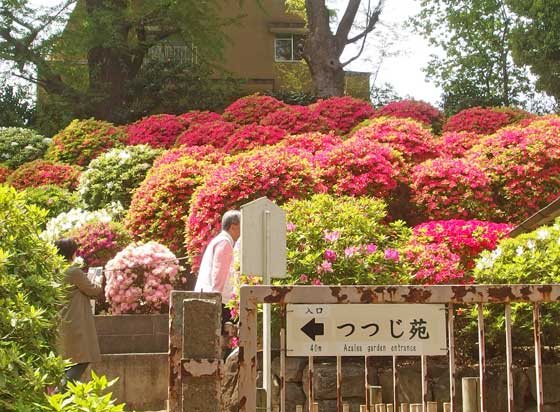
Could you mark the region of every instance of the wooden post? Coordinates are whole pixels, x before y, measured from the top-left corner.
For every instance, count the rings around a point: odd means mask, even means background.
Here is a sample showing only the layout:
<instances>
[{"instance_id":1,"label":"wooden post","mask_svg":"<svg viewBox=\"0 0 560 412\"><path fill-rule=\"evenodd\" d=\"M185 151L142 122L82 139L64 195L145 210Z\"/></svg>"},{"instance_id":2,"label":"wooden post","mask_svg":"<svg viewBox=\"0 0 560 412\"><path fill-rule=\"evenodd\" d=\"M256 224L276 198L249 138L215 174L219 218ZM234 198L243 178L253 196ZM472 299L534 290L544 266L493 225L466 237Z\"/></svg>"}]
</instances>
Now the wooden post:
<instances>
[{"instance_id":1,"label":"wooden post","mask_svg":"<svg viewBox=\"0 0 560 412\"><path fill-rule=\"evenodd\" d=\"M342 411L345 412L350 412L350 405L348 404L343 404L343 406Z\"/></svg>"},{"instance_id":2,"label":"wooden post","mask_svg":"<svg viewBox=\"0 0 560 412\"><path fill-rule=\"evenodd\" d=\"M303 412L304 406L302 405L296 405L295 411L298 412Z\"/></svg>"},{"instance_id":3,"label":"wooden post","mask_svg":"<svg viewBox=\"0 0 560 412\"><path fill-rule=\"evenodd\" d=\"M375 412L387 412L386 405L382 403L379 403L375 405Z\"/></svg>"},{"instance_id":4,"label":"wooden post","mask_svg":"<svg viewBox=\"0 0 560 412\"><path fill-rule=\"evenodd\" d=\"M382 402L382 387L380 386L369 386L369 395L370 405L374 405L383 403Z\"/></svg>"},{"instance_id":5,"label":"wooden post","mask_svg":"<svg viewBox=\"0 0 560 412\"><path fill-rule=\"evenodd\" d=\"M410 405L410 412L422 412L422 406L424 406L420 403L415 403Z\"/></svg>"},{"instance_id":6,"label":"wooden post","mask_svg":"<svg viewBox=\"0 0 560 412\"><path fill-rule=\"evenodd\" d=\"M389 412L394 412L394 408L393 404L387 404L386 407L386 411Z\"/></svg>"},{"instance_id":7,"label":"wooden post","mask_svg":"<svg viewBox=\"0 0 560 412\"><path fill-rule=\"evenodd\" d=\"M437 412L437 402L430 401L428 402L427 403L427 412Z\"/></svg>"},{"instance_id":8,"label":"wooden post","mask_svg":"<svg viewBox=\"0 0 560 412\"><path fill-rule=\"evenodd\" d=\"M401 403L400 406L400 412L410 412L410 407L408 403Z\"/></svg>"},{"instance_id":9,"label":"wooden post","mask_svg":"<svg viewBox=\"0 0 560 412\"><path fill-rule=\"evenodd\" d=\"M314 402L313 405L313 412L319 412L319 406L318 402Z\"/></svg>"},{"instance_id":10,"label":"wooden post","mask_svg":"<svg viewBox=\"0 0 560 412\"><path fill-rule=\"evenodd\" d=\"M443 412L451 412L451 402L444 402L443 405Z\"/></svg>"},{"instance_id":11,"label":"wooden post","mask_svg":"<svg viewBox=\"0 0 560 412\"><path fill-rule=\"evenodd\" d=\"M480 396L479 385L480 379L477 377L463 377L462 382L463 412L480 412Z\"/></svg>"}]
</instances>

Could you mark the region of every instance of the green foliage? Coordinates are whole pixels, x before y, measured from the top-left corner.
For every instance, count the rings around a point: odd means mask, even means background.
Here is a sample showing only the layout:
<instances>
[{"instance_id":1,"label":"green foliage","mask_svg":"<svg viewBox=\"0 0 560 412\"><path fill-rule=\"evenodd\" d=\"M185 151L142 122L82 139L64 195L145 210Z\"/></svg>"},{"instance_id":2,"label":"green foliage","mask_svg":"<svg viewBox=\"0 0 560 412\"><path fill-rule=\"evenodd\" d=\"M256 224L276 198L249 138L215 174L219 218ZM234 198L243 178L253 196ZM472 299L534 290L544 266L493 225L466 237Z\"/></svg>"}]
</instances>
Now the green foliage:
<instances>
[{"instance_id":1,"label":"green foliage","mask_svg":"<svg viewBox=\"0 0 560 412\"><path fill-rule=\"evenodd\" d=\"M35 115L35 109L34 104L30 101L28 92L25 88L10 85L3 81L0 84L0 127L29 127L33 122Z\"/></svg>"},{"instance_id":2,"label":"green foliage","mask_svg":"<svg viewBox=\"0 0 560 412\"><path fill-rule=\"evenodd\" d=\"M512 33L511 42L515 61L531 67L531 72L537 76L536 87L540 90L547 92L560 101L560 12L560 0L537 1L517 0L505 0L511 9L520 17L517 21Z\"/></svg>"},{"instance_id":3,"label":"green foliage","mask_svg":"<svg viewBox=\"0 0 560 412\"><path fill-rule=\"evenodd\" d=\"M292 200L283 206L287 213L288 229L287 238L288 254L287 258L288 272L287 283L292 284L364 284L399 284L407 278L395 252L409 239L410 232L401 221L386 224L386 207L383 201L365 197L334 196L319 194L305 200Z\"/></svg>"},{"instance_id":4,"label":"green foliage","mask_svg":"<svg viewBox=\"0 0 560 412\"><path fill-rule=\"evenodd\" d=\"M43 186L26 188L23 192L23 198L25 199L26 203L35 205L47 211L47 219L51 219L64 212L67 212L73 208L78 206L79 199L76 192L71 192L61 187L54 185L47 185ZM41 224L39 228L44 229L47 224Z\"/></svg>"},{"instance_id":5,"label":"green foliage","mask_svg":"<svg viewBox=\"0 0 560 412\"><path fill-rule=\"evenodd\" d=\"M142 182L156 157L163 152L145 145L138 145L120 149L116 148L99 156L91 162L85 172L81 175L78 190L81 198L89 210L96 210L104 208L112 202L120 202L125 209L129 208L133 192Z\"/></svg>"},{"instance_id":6,"label":"green foliage","mask_svg":"<svg viewBox=\"0 0 560 412\"><path fill-rule=\"evenodd\" d=\"M124 410L125 404L115 404L115 400L112 397L112 393L106 393L108 388L112 386L117 380L108 381L105 376L98 377L92 370L91 375L92 379L86 383L79 382L75 383L69 382L67 392L55 394L47 397L48 401L48 405L42 408L44 411L53 412L119 412Z\"/></svg>"},{"instance_id":7,"label":"green foliage","mask_svg":"<svg viewBox=\"0 0 560 412\"><path fill-rule=\"evenodd\" d=\"M0 184L0 410L7 412L34 412L40 410L38 405L45 404L44 390L46 386L56 384L61 379L64 363L52 353L55 343L55 333L60 309L65 289L61 287L62 259L57 256L54 247L39 237L40 224L44 221L46 212L33 205L26 204L23 195L10 187Z\"/></svg>"},{"instance_id":8,"label":"green foliage","mask_svg":"<svg viewBox=\"0 0 560 412\"><path fill-rule=\"evenodd\" d=\"M15 169L24 163L29 162L42 157L50 144L51 140L30 129L17 127L8 127L6 128L0 127L0 163L4 164L11 169Z\"/></svg>"},{"instance_id":9,"label":"green foliage","mask_svg":"<svg viewBox=\"0 0 560 412\"><path fill-rule=\"evenodd\" d=\"M428 76L435 84L443 89L444 109L447 116L469 107L478 106L511 106L520 104L524 94L530 91L529 81L525 70L514 65L509 44L513 22L513 16L502 0L421 0L422 11L412 20L416 29L421 34L434 46L442 48L445 52L445 57L433 56L425 70Z\"/></svg>"}]
</instances>

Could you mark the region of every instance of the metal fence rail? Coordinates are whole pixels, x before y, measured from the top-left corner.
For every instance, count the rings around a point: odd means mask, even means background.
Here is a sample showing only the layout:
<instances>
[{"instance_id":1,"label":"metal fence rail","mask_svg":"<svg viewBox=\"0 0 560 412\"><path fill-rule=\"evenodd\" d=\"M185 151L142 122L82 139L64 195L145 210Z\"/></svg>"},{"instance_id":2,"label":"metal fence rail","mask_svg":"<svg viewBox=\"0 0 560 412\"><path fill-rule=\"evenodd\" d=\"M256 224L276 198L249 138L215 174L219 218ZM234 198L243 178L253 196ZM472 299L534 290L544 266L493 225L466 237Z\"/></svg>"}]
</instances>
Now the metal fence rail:
<instances>
[{"instance_id":1,"label":"metal fence rail","mask_svg":"<svg viewBox=\"0 0 560 412\"><path fill-rule=\"evenodd\" d=\"M485 304L505 303L505 321L508 403L508 412L514 412L512 361L511 324L510 302L525 302L533 304L534 344L536 370L537 408L539 412L543 410L543 392L539 313L539 305L544 302L560 301L560 284L548 284L546 285L452 285L430 286L286 286L282 287L264 286L242 286L240 294L239 352L239 403L241 412L256 412L257 346L257 305L264 303L279 305L281 317L285 320L286 304L377 304L386 303L429 304L447 304L447 329L451 411L456 411L454 314L452 305L459 304L476 305L478 312L479 368L480 380L480 410L484 412L488 410L485 391L486 371L484 324L483 308ZM283 321L280 333L280 367L281 371L280 388L280 411L285 412L285 382L286 330ZM421 356L422 380L422 411L428 411L428 386L427 357ZM313 358L310 356L308 367L308 411L313 412ZM341 359L337 356L337 411L342 412L341 375ZM393 401L394 411L398 411L397 386L398 376L395 356L393 362ZM367 358L366 360L365 376L366 382L365 395L367 412L375 412L370 407L370 395L367 385Z\"/></svg>"}]
</instances>

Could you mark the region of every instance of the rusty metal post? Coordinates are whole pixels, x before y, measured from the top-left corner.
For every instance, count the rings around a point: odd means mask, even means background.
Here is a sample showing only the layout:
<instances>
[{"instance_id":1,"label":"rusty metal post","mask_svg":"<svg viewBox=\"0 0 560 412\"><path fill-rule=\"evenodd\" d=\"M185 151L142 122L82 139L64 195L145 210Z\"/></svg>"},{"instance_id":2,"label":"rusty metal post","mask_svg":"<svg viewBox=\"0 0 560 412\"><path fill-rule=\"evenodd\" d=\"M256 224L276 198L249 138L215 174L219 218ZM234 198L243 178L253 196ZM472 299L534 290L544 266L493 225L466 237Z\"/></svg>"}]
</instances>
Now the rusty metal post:
<instances>
[{"instance_id":1,"label":"rusty metal post","mask_svg":"<svg viewBox=\"0 0 560 412\"><path fill-rule=\"evenodd\" d=\"M240 289L240 300L239 341L239 412L256 412L256 387L257 365L257 306L254 300L250 299L250 289L243 285Z\"/></svg>"},{"instance_id":2,"label":"rusty metal post","mask_svg":"<svg viewBox=\"0 0 560 412\"><path fill-rule=\"evenodd\" d=\"M182 355L183 325L182 321L183 305L183 300L186 296L186 292L182 291L172 291L170 296L169 319L169 350L168 354L169 364L168 387L168 412L179 412L182 410L181 391L181 361Z\"/></svg>"},{"instance_id":3,"label":"rusty metal post","mask_svg":"<svg viewBox=\"0 0 560 412\"><path fill-rule=\"evenodd\" d=\"M314 404L313 383L313 357L309 355L308 360L308 406L309 412L314 412L313 410Z\"/></svg>"},{"instance_id":4,"label":"rusty metal post","mask_svg":"<svg viewBox=\"0 0 560 412\"><path fill-rule=\"evenodd\" d=\"M185 299L183 305L183 353L181 377L182 389L182 412L221 412L221 372L222 368L221 349L221 295L217 293L196 293L201 297Z\"/></svg>"},{"instance_id":5,"label":"rusty metal post","mask_svg":"<svg viewBox=\"0 0 560 412\"><path fill-rule=\"evenodd\" d=\"M512 345L511 322L511 306L508 302L505 305L505 326L506 348L506 361L507 377L508 399L508 412L515 412L514 401L514 393L513 374L512 365L513 361L512 352Z\"/></svg>"},{"instance_id":6,"label":"rusty metal post","mask_svg":"<svg viewBox=\"0 0 560 412\"><path fill-rule=\"evenodd\" d=\"M480 412L480 389L479 391L480 383L479 385L480 378L476 377L463 377L462 380L462 388L463 408L463 412Z\"/></svg>"},{"instance_id":7,"label":"rusty metal post","mask_svg":"<svg viewBox=\"0 0 560 412\"><path fill-rule=\"evenodd\" d=\"M542 412L544 407L543 392L542 369L541 345L540 326L540 308L539 303L534 303L533 312L534 334L535 358L536 367L535 371L536 375L536 383L537 405L537 412Z\"/></svg>"},{"instance_id":8,"label":"rusty metal post","mask_svg":"<svg viewBox=\"0 0 560 412\"><path fill-rule=\"evenodd\" d=\"M342 412L343 410L342 387L342 360L341 356L337 356L336 358L336 362L337 376L336 383L337 405L337 412Z\"/></svg>"},{"instance_id":9,"label":"rusty metal post","mask_svg":"<svg viewBox=\"0 0 560 412\"><path fill-rule=\"evenodd\" d=\"M485 394L486 386L486 368L485 345L485 337L484 322L483 303L477 304L478 312L478 328L479 350L479 366L480 384L479 388L480 406L480 412L487 412L486 407L486 398Z\"/></svg>"},{"instance_id":10,"label":"rusty metal post","mask_svg":"<svg viewBox=\"0 0 560 412\"><path fill-rule=\"evenodd\" d=\"M425 356L421 356L421 366L422 382L421 386L422 388L422 410L423 412L427 412L426 405L426 404L428 400L428 383L429 378L428 376L427 357Z\"/></svg>"},{"instance_id":11,"label":"rusty metal post","mask_svg":"<svg viewBox=\"0 0 560 412\"><path fill-rule=\"evenodd\" d=\"M397 356L393 356L392 358L392 362L393 384L393 404L395 409L398 410L398 379L397 360Z\"/></svg>"},{"instance_id":12,"label":"rusty metal post","mask_svg":"<svg viewBox=\"0 0 560 412\"><path fill-rule=\"evenodd\" d=\"M280 412L286 412L286 306L281 304L280 309L280 322L281 326L280 333Z\"/></svg>"},{"instance_id":13,"label":"rusty metal post","mask_svg":"<svg viewBox=\"0 0 560 412\"><path fill-rule=\"evenodd\" d=\"M451 302L448 306L448 335L449 353L448 357L449 363L450 403L450 412L455 412L455 396L456 392L455 379L456 375L455 354L454 326L454 307Z\"/></svg>"}]
</instances>

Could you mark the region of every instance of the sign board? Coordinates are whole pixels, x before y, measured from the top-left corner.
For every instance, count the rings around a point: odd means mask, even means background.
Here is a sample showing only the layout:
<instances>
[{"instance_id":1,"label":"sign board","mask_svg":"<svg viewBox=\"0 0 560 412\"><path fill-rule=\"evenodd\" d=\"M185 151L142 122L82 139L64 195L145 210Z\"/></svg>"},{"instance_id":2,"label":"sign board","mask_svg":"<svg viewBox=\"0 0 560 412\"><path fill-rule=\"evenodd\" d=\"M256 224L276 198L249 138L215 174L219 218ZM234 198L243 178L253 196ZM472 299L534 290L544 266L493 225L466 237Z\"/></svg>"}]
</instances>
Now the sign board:
<instances>
[{"instance_id":1,"label":"sign board","mask_svg":"<svg viewBox=\"0 0 560 412\"><path fill-rule=\"evenodd\" d=\"M241 240L240 244L241 250L241 274L261 276L266 280L273 278L284 278L286 274L286 218L285 211L264 196L256 200L241 206Z\"/></svg>"},{"instance_id":2,"label":"sign board","mask_svg":"<svg viewBox=\"0 0 560 412\"><path fill-rule=\"evenodd\" d=\"M417 356L421 355L432 356L447 354L445 305L441 304L287 304L287 356Z\"/></svg>"},{"instance_id":3,"label":"sign board","mask_svg":"<svg viewBox=\"0 0 560 412\"><path fill-rule=\"evenodd\" d=\"M90 281L91 282L97 285L96 281L98 279L99 279L103 272L103 267L89 267L88 271L87 276ZM95 316L95 308L96 300L94 299L90 299L91 309L92 307L92 312Z\"/></svg>"}]
</instances>

